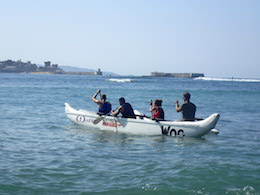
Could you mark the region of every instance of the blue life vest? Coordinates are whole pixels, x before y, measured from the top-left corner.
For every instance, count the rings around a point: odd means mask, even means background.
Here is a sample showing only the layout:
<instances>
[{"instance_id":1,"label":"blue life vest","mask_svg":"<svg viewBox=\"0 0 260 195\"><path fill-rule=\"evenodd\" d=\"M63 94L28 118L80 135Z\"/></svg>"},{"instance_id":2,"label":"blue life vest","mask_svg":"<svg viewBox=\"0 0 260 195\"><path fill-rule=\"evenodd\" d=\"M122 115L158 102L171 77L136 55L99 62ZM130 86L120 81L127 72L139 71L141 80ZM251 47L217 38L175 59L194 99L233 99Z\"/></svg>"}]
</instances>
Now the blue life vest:
<instances>
[{"instance_id":1,"label":"blue life vest","mask_svg":"<svg viewBox=\"0 0 260 195\"><path fill-rule=\"evenodd\" d=\"M112 107L110 103L109 102L105 102L104 105L103 103L101 107L99 107L99 114L107 114L111 111L111 107Z\"/></svg>"}]
</instances>

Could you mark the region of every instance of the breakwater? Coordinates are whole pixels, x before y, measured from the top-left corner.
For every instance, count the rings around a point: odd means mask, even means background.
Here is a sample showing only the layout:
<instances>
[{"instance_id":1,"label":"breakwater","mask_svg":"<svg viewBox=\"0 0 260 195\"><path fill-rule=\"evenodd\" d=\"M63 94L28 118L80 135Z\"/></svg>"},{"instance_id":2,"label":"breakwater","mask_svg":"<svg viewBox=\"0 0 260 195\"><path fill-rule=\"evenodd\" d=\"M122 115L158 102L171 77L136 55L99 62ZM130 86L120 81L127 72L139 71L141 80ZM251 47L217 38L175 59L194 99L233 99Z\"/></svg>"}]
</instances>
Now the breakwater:
<instances>
[{"instance_id":1,"label":"breakwater","mask_svg":"<svg viewBox=\"0 0 260 195\"><path fill-rule=\"evenodd\" d=\"M189 78L204 77L204 74L202 73L172 73L156 72L152 72L151 75L148 76L155 77L168 77L183 78Z\"/></svg>"}]
</instances>

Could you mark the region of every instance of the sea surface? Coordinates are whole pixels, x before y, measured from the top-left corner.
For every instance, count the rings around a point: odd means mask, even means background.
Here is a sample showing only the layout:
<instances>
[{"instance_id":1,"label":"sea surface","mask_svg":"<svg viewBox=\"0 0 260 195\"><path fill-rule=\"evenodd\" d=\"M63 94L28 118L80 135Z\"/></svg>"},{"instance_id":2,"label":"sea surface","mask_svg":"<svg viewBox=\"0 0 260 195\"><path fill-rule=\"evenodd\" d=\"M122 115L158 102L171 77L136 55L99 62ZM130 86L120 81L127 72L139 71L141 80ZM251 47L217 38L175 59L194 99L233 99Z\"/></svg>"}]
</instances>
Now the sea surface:
<instances>
[{"instance_id":1,"label":"sea surface","mask_svg":"<svg viewBox=\"0 0 260 195\"><path fill-rule=\"evenodd\" d=\"M109 194L113 195L130 194L233 194L260 194L260 79L230 79L212 78L186 79L164 78L134 77L120 77L57 75L9 74L0 74L0 194ZM123 96L134 108L149 116L149 103L151 99L162 98L166 117L170 120L177 120L181 118L181 114L175 112L174 103L177 99L182 103L182 93L186 91L191 92L191 101L197 105L197 117L205 118L213 113L220 113L220 119L216 127L221 132L217 135L209 134L201 138L157 136L141 136L88 129L82 129L69 121L64 112L64 103L67 102L75 108L96 111L97 107L90 99L97 89L101 89L105 93L114 108L118 108L118 99Z\"/></svg>"}]
</instances>

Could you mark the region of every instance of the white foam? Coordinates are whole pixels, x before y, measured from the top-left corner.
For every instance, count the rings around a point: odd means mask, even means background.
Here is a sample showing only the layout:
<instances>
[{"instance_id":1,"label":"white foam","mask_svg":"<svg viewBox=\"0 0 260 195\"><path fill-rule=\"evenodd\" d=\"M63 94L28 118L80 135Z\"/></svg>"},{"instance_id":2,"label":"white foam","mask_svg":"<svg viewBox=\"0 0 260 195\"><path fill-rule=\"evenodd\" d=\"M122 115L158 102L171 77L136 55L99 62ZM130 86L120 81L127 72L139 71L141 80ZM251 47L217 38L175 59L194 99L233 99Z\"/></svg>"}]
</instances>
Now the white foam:
<instances>
[{"instance_id":1,"label":"white foam","mask_svg":"<svg viewBox=\"0 0 260 195\"><path fill-rule=\"evenodd\" d=\"M214 81L226 81L241 82L260 82L260 79L253 79L237 78L218 78L202 77L196 77L198 78L194 78L194 80L199 80Z\"/></svg>"},{"instance_id":2,"label":"white foam","mask_svg":"<svg viewBox=\"0 0 260 195\"><path fill-rule=\"evenodd\" d=\"M107 81L114 82L126 83L127 82L134 82L134 80L127 78L122 79L114 78L109 78L111 79L107 79Z\"/></svg>"}]
</instances>

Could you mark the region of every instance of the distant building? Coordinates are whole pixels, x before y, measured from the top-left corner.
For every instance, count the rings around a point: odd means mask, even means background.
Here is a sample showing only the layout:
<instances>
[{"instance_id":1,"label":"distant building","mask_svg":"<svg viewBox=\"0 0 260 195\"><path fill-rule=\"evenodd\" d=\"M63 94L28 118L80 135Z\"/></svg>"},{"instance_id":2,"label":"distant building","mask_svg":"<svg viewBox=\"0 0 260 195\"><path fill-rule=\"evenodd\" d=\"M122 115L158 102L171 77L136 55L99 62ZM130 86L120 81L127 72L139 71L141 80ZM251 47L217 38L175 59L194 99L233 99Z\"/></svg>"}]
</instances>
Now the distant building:
<instances>
[{"instance_id":1,"label":"distant building","mask_svg":"<svg viewBox=\"0 0 260 195\"><path fill-rule=\"evenodd\" d=\"M9 60L5 60L7 61L1 61L0 64L0 73L22 73L37 72L38 70L38 66L37 68L36 64L31 64L31 62L26 62L28 63L21 62L21 60L15 61Z\"/></svg>"},{"instance_id":2,"label":"distant building","mask_svg":"<svg viewBox=\"0 0 260 195\"><path fill-rule=\"evenodd\" d=\"M22 62L21 60L15 61L9 60L5 60L7 61L0 61L0 73L43 73L60 74L64 72L63 70L58 67L58 64L55 64L51 66L51 62L45 62L45 66L43 67L39 67L35 64L33 64L29 61L26 63Z\"/></svg>"},{"instance_id":3,"label":"distant building","mask_svg":"<svg viewBox=\"0 0 260 195\"><path fill-rule=\"evenodd\" d=\"M17 72L16 66L5 66L3 69L3 71L8 72Z\"/></svg>"},{"instance_id":4,"label":"distant building","mask_svg":"<svg viewBox=\"0 0 260 195\"><path fill-rule=\"evenodd\" d=\"M102 75L102 70L101 72L100 68L97 69L99 70L95 72L95 75Z\"/></svg>"},{"instance_id":5,"label":"distant building","mask_svg":"<svg viewBox=\"0 0 260 195\"><path fill-rule=\"evenodd\" d=\"M45 67L50 67L51 66L51 62L49 61L45 62L44 61Z\"/></svg>"},{"instance_id":6,"label":"distant building","mask_svg":"<svg viewBox=\"0 0 260 195\"><path fill-rule=\"evenodd\" d=\"M58 67L58 64L53 64L52 66L50 61L44 62L45 66L43 67L39 67L39 72L47 73L60 74L64 73L64 71Z\"/></svg>"},{"instance_id":7,"label":"distant building","mask_svg":"<svg viewBox=\"0 0 260 195\"><path fill-rule=\"evenodd\" d=\"M52 67L57 69L58 68L58 64L53 64Z\"/></svg>"}]
</instances>

